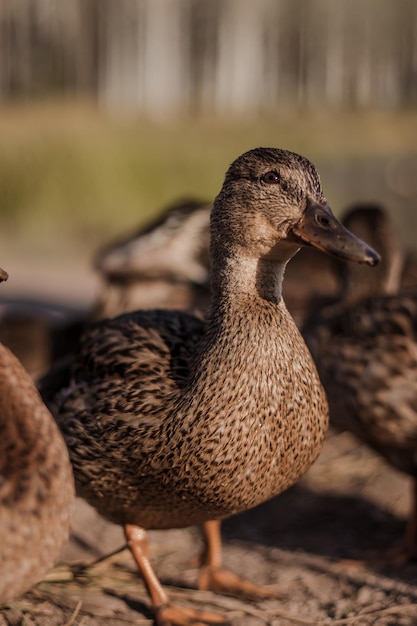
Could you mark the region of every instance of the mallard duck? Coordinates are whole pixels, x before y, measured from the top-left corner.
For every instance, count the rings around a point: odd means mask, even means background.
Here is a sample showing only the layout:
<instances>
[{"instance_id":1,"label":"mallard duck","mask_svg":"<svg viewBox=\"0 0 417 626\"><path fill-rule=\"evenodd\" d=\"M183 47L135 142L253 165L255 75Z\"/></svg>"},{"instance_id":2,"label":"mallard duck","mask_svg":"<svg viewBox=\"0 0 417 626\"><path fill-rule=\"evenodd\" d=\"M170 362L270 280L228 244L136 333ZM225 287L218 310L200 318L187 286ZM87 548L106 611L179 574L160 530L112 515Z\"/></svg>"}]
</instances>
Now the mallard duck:
<instances>
[{"instance_id":1,"label":"mallard duck","mask_svg":"<svg viewBox=\"0 0 417 626\"><path fill-rule=\"evenodd\" d=\"M110 317L133 310L166 307L191 311L205 311L209 301L209 271L208 250L210 205L196 199L183 199L175 202L165 209L157 220L123 238L107 244L96 254L93 262L101 283L98 298L91 310L67 307L62 304L22 297L0 300L0 341L10 348L34 379L44 374L54 362L73 351L81 333L93 320Z\"/></svg>"},{"instance_id":2,"label":"mallard duck","mask_svg":"<svg viewBox=\"0 0 417 626\"><path fill-rule=\"evenodd\" d=\"M313 246L340 257L374 265L379 255L338 223L324 197L317 170L305 157L280 149L258 148L241 155L230 167L211 213L211 304L206 323L181 311L140 311L97 323L85 333L71 369L56 368L40 384L66 440L74 469L78 492L108 519L124 526L127 541L147 586L158 625L224 623L217 614L202 614L172 605L149 563L146 530L204 524L207 546L199 583L200 588L262 596L268 592L221 568L220 520L263 502L293 484L315 460L323 444L328 422L327 402L314 363L280 295L285 267L301 246Z\"/></svg>"},{"instance_id":3,"label":"mallard duck","mask_svg":"<svg viewBox=\"0 0 417 626\"><path fill-rule=\"evenodd\" d=\"M395 229L388 214L382 207L365 206L352 209L344 221L356 233L367 238L381 253L382 261L374 273L367 272L367 268L345 266L340 268L342 296L338 303L322 311L307 323L303 333L313 355L328 396L331 421L337 428L350 430L384 457L391 465L413 477L413 508L406 531L406 548L411 558L417 556L417 343L417 291L399 291L404 254Z\"/></svg>"},{"instance_id":4,"label":"mallard duck","mask_svg":"<svg viewBox=\"0 0 417 626\"><path fill-rule=\"evenodd\" d=\"M381 251L381 260L377 268L373 271L366 271L370 269L356 264L347 264L337 263L339 283L339 299L343 301L343 306L356 304L366 298L382 295L390 295L398 292L401 286L405 260L405 254L395 226L386 209L381 205L373 203L361 203L353 206L347 210L342 218L343 224L358 236L370 241L376 249Z\"/></svg>"},{"instance_id":5,"label":"mallard duck","mask_svg":"<svg viewBox=\"0 0 417 626\"><path fill-rule=\"evenodd\" d=\"M149 309L168 306L175 309L206 309L209 301L209 221L211 205L198 200L190 199L175 202L167 207L156 220L134 232L103 247L96 256L94 265L99 274L102 284L100 295L93 312L93 318L100 319L139 309Z\"/></svg>"},{"instance_id":6,"label":"mallard duck","mask_svg":"<svg viewBox=\"0 0 417 626\"><path fill-rule=\"evenodd\" d=\"M338 262L335 258L328 256L324 257L318 249L303 247L287 266L283 288L283 297L287 307L299 328L301 328L309 314L311 307L315 307L317 302L325 302L335 297L338 287L336 268Z\"/></svg>"},{"instance_id":7,"label":"mallard duck","mask_svg":"<svg viewBox=\"0 0 417 626\"><path fill-rule=\"evenodd\" d=\"M0 604L7 602L16 598L36 583L55 562L68 535L74 498L74 482L67 448L56 424L40 397L31 379L15 356L0 343L0 508ZM0 269L0 281L8 276Z\"/></svg>"}]
</instances>

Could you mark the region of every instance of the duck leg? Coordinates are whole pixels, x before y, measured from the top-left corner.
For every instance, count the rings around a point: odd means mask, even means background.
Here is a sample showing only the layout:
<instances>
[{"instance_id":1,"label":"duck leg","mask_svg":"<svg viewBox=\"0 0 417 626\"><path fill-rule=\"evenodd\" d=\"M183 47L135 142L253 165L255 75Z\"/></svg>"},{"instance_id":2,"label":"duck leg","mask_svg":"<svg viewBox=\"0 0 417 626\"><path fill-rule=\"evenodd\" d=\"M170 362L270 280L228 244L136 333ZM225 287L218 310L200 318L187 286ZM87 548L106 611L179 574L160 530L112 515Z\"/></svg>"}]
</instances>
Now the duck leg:
<instances>
[{"instance_id":1,"label":"duck leg","mask_svg":"<svg viewBox=\"0 0 417 626\"><path fill-rule=\"evenodd\" d=\"M170 603L169 598L158 579L150 563L148 547L147 534L143 528L135 525L127 524L124 528L127 543L138 566L144 581L151 600L151 604L155 615L155 622L157 626L195 626L218 625L227 626L228 622L219 613L203 612L197 611L183 607L176 606Z\"/></svg>"},{"instance_id":2,"label":"duck leg","mask_svg":"<svg viewBox=\"0 0 417 626\"><path fill-rule=\"evenodd\" d=\"M241 578L229 570L222 567L222 555L221 522L217 520L213 520L204 523L203 528L204 537L206 546L198 582L198 589L215 591L229 595L254 599L275 598L279 595L265 588L260 587L247 580Z\"/></svg>"}]
</instances>

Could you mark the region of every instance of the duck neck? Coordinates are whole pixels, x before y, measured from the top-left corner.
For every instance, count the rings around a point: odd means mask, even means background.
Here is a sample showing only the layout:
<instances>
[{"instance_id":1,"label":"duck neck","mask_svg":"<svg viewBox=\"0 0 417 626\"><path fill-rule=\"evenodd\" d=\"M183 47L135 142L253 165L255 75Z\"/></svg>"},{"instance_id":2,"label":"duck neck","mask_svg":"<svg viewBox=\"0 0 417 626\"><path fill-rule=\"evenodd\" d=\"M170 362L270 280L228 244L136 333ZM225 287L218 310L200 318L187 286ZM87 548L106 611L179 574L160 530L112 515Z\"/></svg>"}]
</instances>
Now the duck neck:
<instances>
[{"instance_id":1,"label":"duck neck","mask_svg":"<svg viewBox=\"0 0 417 626\"><path fill-rule=\"evenodd\" d=\"M214 265L212 269L212 297L214 309L218 307L220 302L224 302L230 305L233 301L245 298L264 300L268 302L278 304L282 296L282 283L287 261L278 261L269 257L254 258L237 255L231 255L222 259L222 263Z\"/></svg>"}]
</instances>

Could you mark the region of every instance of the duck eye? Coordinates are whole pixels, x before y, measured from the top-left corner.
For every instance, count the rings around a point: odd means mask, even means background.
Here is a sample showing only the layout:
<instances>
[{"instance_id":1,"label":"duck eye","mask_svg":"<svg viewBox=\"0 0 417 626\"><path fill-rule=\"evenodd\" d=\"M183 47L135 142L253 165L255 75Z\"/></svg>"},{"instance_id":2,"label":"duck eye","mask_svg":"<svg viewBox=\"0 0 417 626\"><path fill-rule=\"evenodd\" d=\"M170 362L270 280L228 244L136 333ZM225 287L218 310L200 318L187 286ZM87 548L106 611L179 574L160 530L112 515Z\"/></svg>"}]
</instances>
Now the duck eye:
<instances>
[{"instance_id":1,"label":"duck eye","mask_svg":"<svg viewBox=\"0 0 417 626\"><path fill-rule=\"evenodd\" d=\"M331 226L330 221L326 216L322 215L316 215L316 220L321 227L327 228Z\"/></svg>"},{"instance_id":2,"label":"duck eye","mask_svg":"<svg viewBox=\"0 0 417 626\"><path fill-rule=\"evenodd\" d=\"M262 175L261 179L264 183L271 184L278 184L280 180L280 178L276 171L269 171Z\"/></svg>"}]
</instances>

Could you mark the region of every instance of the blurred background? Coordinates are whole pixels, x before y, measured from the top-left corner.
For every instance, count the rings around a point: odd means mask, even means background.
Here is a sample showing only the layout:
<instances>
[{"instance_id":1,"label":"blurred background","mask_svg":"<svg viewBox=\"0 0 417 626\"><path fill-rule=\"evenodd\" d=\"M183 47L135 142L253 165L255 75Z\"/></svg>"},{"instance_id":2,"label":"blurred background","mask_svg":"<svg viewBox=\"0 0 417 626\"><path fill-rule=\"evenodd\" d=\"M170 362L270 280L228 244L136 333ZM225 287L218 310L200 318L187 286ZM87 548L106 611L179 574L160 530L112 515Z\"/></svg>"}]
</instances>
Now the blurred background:
<instances>
[{"instance_id":1,"label":"blurred background","mask_svg":"<svg viewBox=\"0 0 417 626\"><path fill-rule=\"evenodd\" d=\"M228 164L242 151L261 145L281 147L307 155L319 169L327 197L337 215L354 201L381 201L389 208L407 247L417 248L417 4L416 0L153 0L2 0L0 4L0 264L11 273L9 282L1 288L3 298L22 291L82 304L93 301L96 278L90 261L95 251L105 242L147 222L175 199L193 196L210 202L218 191Z\"/></svg>"}]
</instances>

